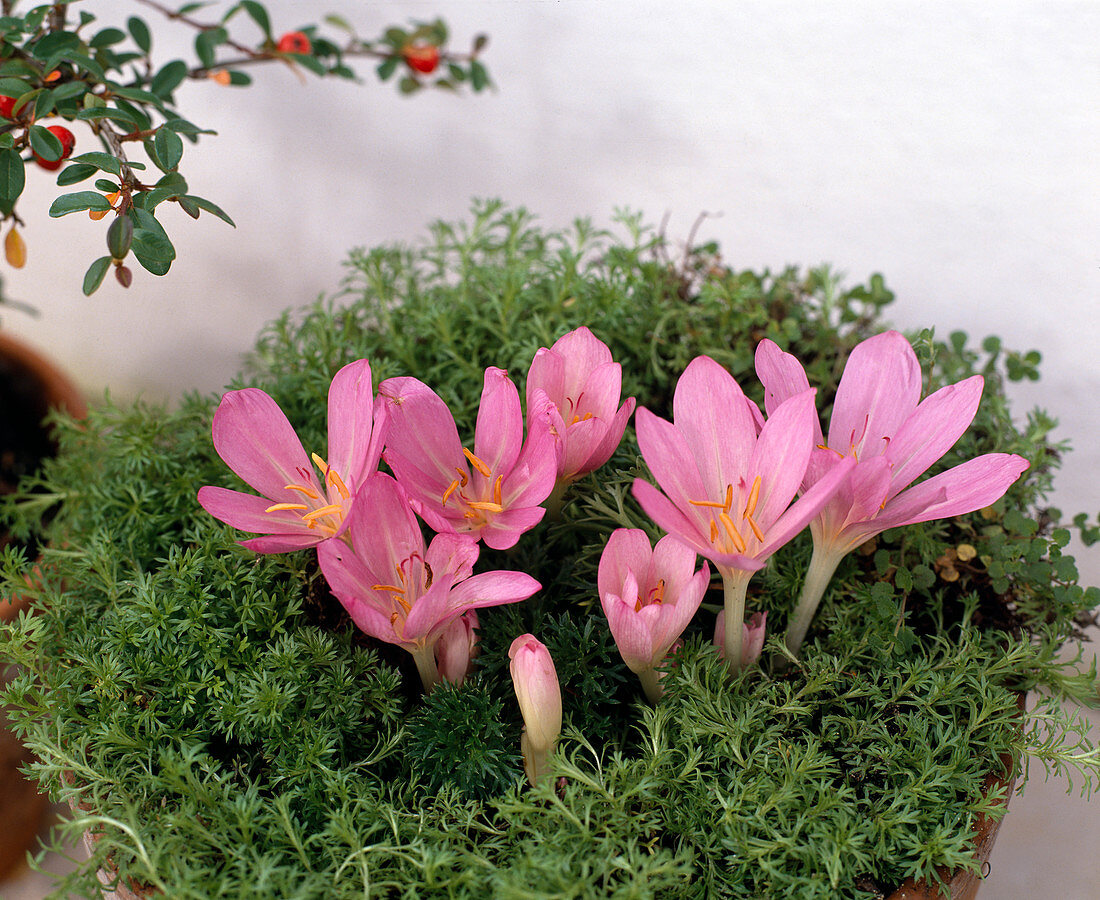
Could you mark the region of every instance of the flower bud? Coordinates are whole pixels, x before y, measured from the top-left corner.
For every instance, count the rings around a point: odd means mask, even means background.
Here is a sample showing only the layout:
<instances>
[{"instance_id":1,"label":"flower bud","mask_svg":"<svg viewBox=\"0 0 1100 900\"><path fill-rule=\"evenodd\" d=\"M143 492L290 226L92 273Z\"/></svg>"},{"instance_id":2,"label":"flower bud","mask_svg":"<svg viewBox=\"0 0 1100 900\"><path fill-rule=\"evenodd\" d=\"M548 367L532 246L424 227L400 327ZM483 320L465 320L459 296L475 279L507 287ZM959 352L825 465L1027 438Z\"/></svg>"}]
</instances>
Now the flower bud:
<instances>
[{"instance_id":1,"label":"flower bud","mask_svg":"<svg viewBox=\"0 0 1100 900\"><path fill-rule=\"evenodd\" d=\"M562 721L562 705L560 689L554 664L547 648L531 634L524 634L514 640L509 649L510 670L525 726L521 747L523 752L526 772L531 783L535 784L544 771L547 758L552 751L560 733Z\"/></svg>"},{"instance_id":2,"label":"flower bud","mask_svg":"<svg viewBox=\"0 0 1100 900\"><path fill-rule=\"evenodd\" d=\"M456 685L461 685L472 669L473 661L477 654L477 639L476 630L478 623L476 611L472 609L451 623L434 647L438 671L441 678Z\"/></svg>"},{"instance_id":3,"label":"flower bud","mask_svg":"<svg viewBox=\"0 0 1100 900\"><path fill-rule=\"evenodd\" d=\"M767 612L757 612L752 615L747 622L742 624L743 634L741 659L739 668L743 669L754 664L761 655L766 634ZM724 625L725 611L720 610L715 621L714 643L719 648L720 656L723 652L725 629Z\"/></svg>"}]
</instances>

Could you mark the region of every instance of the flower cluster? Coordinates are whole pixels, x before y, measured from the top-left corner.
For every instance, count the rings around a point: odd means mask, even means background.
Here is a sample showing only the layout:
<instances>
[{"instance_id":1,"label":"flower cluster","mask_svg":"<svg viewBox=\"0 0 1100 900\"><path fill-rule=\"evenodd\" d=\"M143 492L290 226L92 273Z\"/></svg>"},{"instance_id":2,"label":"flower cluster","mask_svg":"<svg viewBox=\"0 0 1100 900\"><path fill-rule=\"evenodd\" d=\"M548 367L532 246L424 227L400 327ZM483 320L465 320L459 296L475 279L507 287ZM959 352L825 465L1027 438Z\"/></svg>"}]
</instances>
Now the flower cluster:
<instances>
[{"instance_id":1,"label":"flower cluster","mask_svg":"<svg viewBox=\"0 0 1100 900\"><path fill-rule=\"evenodd\" d=\"M256 388L226 393L213 419L213 444L228 466L261 496L208 485L197 496L206 511L236 528L260 534L241 543L260 553L314 548L331 591L363 633L410 651L427 691L443 680L461 684L477 658L477 609L527 600L541 588L530 575L516 571L474 572L481 544L505 551L559 507L564 493L577 479L603 465L618 447L636 405L632 397L621 403L622 370L605 344L583 326L536 352L526 379L526 413L514 382L502 368L487 368L472 441L463 441L447 403L416 377L391 377L374 392L369 362L360 359L337 372L328 395L328 457L307 453L275 400ZM921 370L908 340L890 331L862 342L852 352L837 390L827 439L819 423L815 393L797 359L766 339L756 347L756 369L765 391L764 414L720 364L703 355L687 365L674 390L672 422L640 407L635 424L638 445L655 483L636 479L632 492L644 512L667 533L653 548L643 530L619 528L606 540L595 588L617 647L652 702L661 698L663 665L705 599L713 566L722 579L725 603L713 625L715 645L733 672L755 664L762 654L768 612L744 613L749 581L783 545L809 526L815 546L802 595L787 627L787 650L797 655L812 616L841 558L887 528L972 511L996 501L1028 466L1021 457L993 452L913 485L956 441L975 416L983 385L979 376L943 388L921 401ZM511 672L525 727L521 745L531 783L543 776L561 728L562 698L550 653L532 634L523 634L510 647Z\"/></svg>"}]
</instances>

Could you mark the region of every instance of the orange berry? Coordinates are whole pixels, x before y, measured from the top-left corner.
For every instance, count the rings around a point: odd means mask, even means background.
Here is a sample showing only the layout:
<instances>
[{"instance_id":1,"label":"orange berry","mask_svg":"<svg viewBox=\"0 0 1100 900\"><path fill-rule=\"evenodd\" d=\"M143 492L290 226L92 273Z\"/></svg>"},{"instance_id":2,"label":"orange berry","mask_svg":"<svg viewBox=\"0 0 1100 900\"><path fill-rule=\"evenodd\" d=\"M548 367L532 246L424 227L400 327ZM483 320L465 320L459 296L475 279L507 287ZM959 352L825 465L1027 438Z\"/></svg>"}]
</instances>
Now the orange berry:
<instances>
[{"instance_id":1,"label":"orange berry","mask_svg":"<svg viewBox=\"0 0 1100 900\"><path fill-rule=\"evenodd\" d=\"M231 84L231 77L229 72L224 69L219 69L208 74L208 77L220 85L227 86Z\"/></svg>"},{"instance_id":2,"label":"orange berry","mask_svg":"<svg viewBox=\"0 0 1100 900\"><path fill-rule=\"evenodd\" d=\"M14 225L12 226L5 239L5 255L8 263L14 268L21 268L25 265L26 259L26 245L22 237Z\"/></svg>"}]
</instances>

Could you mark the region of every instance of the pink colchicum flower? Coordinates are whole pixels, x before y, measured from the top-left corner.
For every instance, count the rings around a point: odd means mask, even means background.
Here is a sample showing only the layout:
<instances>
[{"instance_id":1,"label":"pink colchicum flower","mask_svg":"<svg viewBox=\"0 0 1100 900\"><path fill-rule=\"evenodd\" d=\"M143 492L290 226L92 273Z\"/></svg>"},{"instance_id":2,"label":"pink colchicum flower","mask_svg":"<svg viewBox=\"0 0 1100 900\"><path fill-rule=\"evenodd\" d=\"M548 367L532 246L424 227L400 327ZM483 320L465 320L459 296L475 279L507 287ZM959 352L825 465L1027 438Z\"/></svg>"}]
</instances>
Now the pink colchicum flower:
<instances>
[{"instance_id":1,"label":"pink colchicum flower","mask_svg":"<svg viewBox=\"0 0 1100 900\"><path fill-rule=\"evenodd\" d=\"M644 530L619 528L610 535L599 563L597 583L600 600L618 649L627 666L638 675L648 698L655 703L662 695L661 674L657 669L696 612L709 585L710 571L706 563L698 572L694 571L696 552L675 537L667 534L652 548Z\"/></svg>"},{"instance_id":2,"label":"pink colchicum flower","mask_svg":"<svg viewBox=\"0 0 1100 900\"><path fill-rule=\"evenodd\" d=\"M457 619L469 610L521 601L538 591L541 584L522 572L500 571L471 574L479 553L478 543L468 535L438 534L426 548L420 527L398 482L384 473L374 473L359 490L348 518L351 546L341 541L327 541L317 548L320 567L332 591L361 630L378 639L404 647L414 656L425 690L431 690L440 679L435 655L436 645Z\"/></svg>"},{"instance_id":3,"label":"pink colchicum flower","mask_svg":"<svg viewBox=\"0 0 1100 900\"><path fill-rule=\"evenodd\" d=\"M673 422L667 422L641 407L634 418L640 450L661 491L639 478L632 489L642 508L656 523L715 564L724 580L726 622L743 623L745 596L751 575L779 548L801 531L828 501L854 463L850 460L837 464L797 500L793 500L804 477L813 450L816 415L813 391L808 389L778 405L759 430L749 404L733 377L715 361L703 355L691 361L678 381L673 398ZM740 668L743 628L729 626L725 631L725 658L733 670Z\"/></svg>"},{"instance_id":4,"label":"pink colchicum flower","mask_svg":"<svg viewBox=\"0 0 1100 900\"><path fill-rule=\"evenodd\" d=\"M438 671L441 679L456 685L462 685L472 669L478 651L476 630L478 626L478 618L475 610L472 609L453 621L437 642L435 652Z\"/></svg>"},{"instance_id":5,"label":"pink colchicum flower","mask_svg":"<svg viewBox=\"0 0 1100 900\"><path fill-rule=\"evenodd\" d=\"M518 391L503 369L487 368L476 425L473 452L462 446L452 414L438 394L418 380L410 377L390 378L379 386L379 395L387 405L390 427L384 458L408 494L415 510L434 531L470 534L495 549L508 549L541 520L546 511L540 506L554 487L556 464L554 438L550 431L549 400L533 414L526 442Z\"/></svg>"},{"instance_id":6,"label":"pink colchicum flower","mask_svg":"<svg viewBox=\"0 0 1100 900\"><path fill-rule=\"evenodd\" d=\"M560 337L551 348L539 348L527 373L526 397L528 412L539 409L536 392L541 390L553 405L551 414L554 431L559 440L559 451L556 494L578 478L602 466L618 447L636 403L635 398L628 398L619 406L622 375L620 364L613 361L610 349L587 328L582 326Z\"/></svg>"},{"instance_id":7,"label":"pink colchicum flower","mask_svg":"<svg viewBox=\"0 0 1100 900\"><path fill-rule=\"evenodd\" d=\"M212 435L215 448L231 470L263 496L212 486L201 487L197 500L208 513L238 529L265 535L243 541L242 545L261 553L284 552L309 547L345 533L347 515L358 485L377 468L386 431L385 411L373 398L370 364L364 359L345 366L333 377L328 396L328 461L315 453L308 457L290 422L274 400L262 390L251 388L225 393L213 418Z\"/></svg>"},{"instance_id":8,"label":"pink colchicum flower","mask_svg":"<svg viewBox=\"0 0 1100 900\"><path fill-rule=\"evenodd\" d=\"M971 423L977 411L983 387L981 375L941 388L921 401L922 372L909 340L894 330L863 340L850 354L836 393L827 441L815 422L816 449L802 486L808 494L841 463L854 463L844 483L810 524L815 547L803 590L785 639L790 653L797 654L817 607L840 560L854 548L887 529L971 512L996 502L1030 464L1015 454L989 453L970 460L915 485L909 486L951 448ZM756 370L765 388L765 406L769 412L808 388L807 376L799 361L769 340L763 340L756 350Z\"/></svg>"},{"instance_id":9,"label":"pink colchicum flower","mask_svg":"<svg viewBox=\"0 0 1100 900\"><path fill-rule=\"evenodd\" d=\"M762 653L766 632L767 611L761 611L753 614L743 625L741 667L746 668L756 663ZM716 618L713 642L719 649L719 654L724 656L724 627L725 611L720 609Z\"/></svg>"},{"instance_id":10,"label":"pink colchicum flower","mask_svg":"<svg viewBox=\"0 0 1100 900\"><path fill-rule=\"evenodd\" d=\"M562 699L555 667L547 647L530 634L524 634L514 640L508 651L511 676L525 726L521 741L525 771L533 787L545 773L549 756L553 751L561 730L562 722Z\"/></svg>"}]
</instances>

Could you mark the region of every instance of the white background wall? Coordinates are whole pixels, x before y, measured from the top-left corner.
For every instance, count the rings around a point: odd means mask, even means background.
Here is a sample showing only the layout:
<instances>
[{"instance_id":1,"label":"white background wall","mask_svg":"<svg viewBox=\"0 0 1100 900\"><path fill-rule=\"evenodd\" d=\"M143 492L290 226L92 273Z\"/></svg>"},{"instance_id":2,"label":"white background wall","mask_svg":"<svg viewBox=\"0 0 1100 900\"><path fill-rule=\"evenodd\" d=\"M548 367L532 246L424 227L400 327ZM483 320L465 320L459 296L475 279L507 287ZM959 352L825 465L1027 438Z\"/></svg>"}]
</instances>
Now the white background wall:
<instances>
[{"instance_id":1,"label":"white background wall","mask_svg":"<svg viewBox=\"0 0 1100 900\"><path fill-rule=\"evenodd\" d=\"M526 205L553 226L586 214L605 224L618 204L644 210L655 221L671 213L670 234L684 236L699 211L721 212L700 234L720 241L731 265L758 267L831 262L857 280L881 270L899 297L890 314L898 326L1000 333L1010 347L1043 351L1042 386L1014 386L1020 410L1040 403L1063 422L1057 434L1075 442L1055 501L1067 511L1100 511L1100 439L1094 399L1100 392L1100 172L1100 2L1048 2L654 2L650 0L447 0L364 4L343 0L319 3L270 2L277 33L336 10L370 30L389 22L444 14L460 47L478 30L492 34L486 61L500 89L489 95L399 97L389 85L303 84L281 66L255 72L258 84L245 93L202 83L180 90L179 103L192 119L222 134L186 151L191 190L219 202L240 225L236 232L212 218L168 217L180 258L163 280L139 271L129 292L109 283L90 300L79 293L83 270L102 249L102 230L80 216L48 221L44 212L56 190L48 177L36 178L23 205L30 262L20 273L4 272L6 292L42 308L38 321L7 312L3 325L52 351L92 393L172 398L189 388L216 389L230 377L259 326L274 314L335 287L349 246L419 238L430 219L462 217L472 196L495 196ZM1002 842L995 857L991 898L1038 896L1023 878L1042 861L1031 843L1042 837L1024 830L1018 853ZM1072 825L1077 857L1100 836L1100 806L1078 808L1088 826ZM85 6L119 25L136 7L126 0L90 0ZM1100 562L1093 551L1082 562L1093 583L1100 580ZM1043 833L1069 819L1056 810ZM78 152L91 146L90 136L78 133Z\"/></svg>"}]
</instances>

